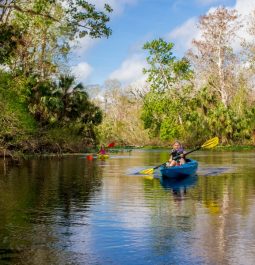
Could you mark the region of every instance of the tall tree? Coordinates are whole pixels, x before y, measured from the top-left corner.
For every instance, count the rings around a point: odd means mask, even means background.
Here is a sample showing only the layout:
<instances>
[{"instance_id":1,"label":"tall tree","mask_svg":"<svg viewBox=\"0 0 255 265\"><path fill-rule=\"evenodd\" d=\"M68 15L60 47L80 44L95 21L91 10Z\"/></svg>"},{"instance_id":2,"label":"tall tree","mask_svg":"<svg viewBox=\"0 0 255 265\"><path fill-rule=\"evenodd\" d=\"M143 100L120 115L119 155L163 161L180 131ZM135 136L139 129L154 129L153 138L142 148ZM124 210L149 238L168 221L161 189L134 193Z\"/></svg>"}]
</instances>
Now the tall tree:
<instances>
[{"instance_id":1,"label":"tall tree","mask_svg":"<svg viewBox=\"0 0 255 265\"><path fill-rule=\"evenodd\" d=\"M249 21L247 27L247 31L250 37L243 42L244 52L246 56L245 55L245 60L243 64L245 67L244 66L245 71L244 73L247 78L248 76L250 83L250 87L254 87L255 64L255 39L254 41L255 35L255 10L253 10L250 15L249 17ZM255 96L255 93L253 90L253 100Z\"/></svg>"},{"instance_id":2,"label":"tall tree","mask_svg":"<svg viewBox=\"0 0 255 265\"><path fill-rule=\"evenodd\" d=\"M159 136L163 139L167 139L180 136L180 132L183 128L183 120L184 108L182 95L185 88L191 82L189 82L192 78L192 72L190 69L190 65L187 59L183 58L179 60L172 54L173 43L169 43L160 38L160 39L148 42L144 45L144 49L148 51L149 55L147 59L150 68L144 70L148 75L147 81L150 86L150 90L144 98L144 101L142 117L146 129L150 129L153 136ZM173 125L175 124L180 124L179 128Z\"/></svg>"},{"instance_id":3,"label":"tall tree","mask_svg":"<svg viewBox=\"0 0 255 265\"><path fill-rule=\"evenodd\" d=\"M201 32L201 38L197 40L193 40L193 44L196 49L190 50L188 54L192 61L199 81L204 80L203 85L209 84L210 88L218 93L224 106L229 106L231 96L234 92L235 84L235 80L236 62L237 58L234 54L232 44L236 37L236 31L240 28L240 24L237 22L238 16L237 11L228 9L224 7L220 7L207 15L201 16L199 22L199 28Z\"/></svg>"},{"instance_id":4,"label":"tall tree","mask_svg":"<svg viewBox=\"0 0 255 265\"><path fill-rule=\"evenodd\" d=\"M189 80L191 76L191 72L189 68L189 62L184 58L177 60L172 51L174 45L173 43L165 41L161 38L145 43L143 47L149 54L147 61L150 67L148 69L144 69L144 73L148 74L147 82L149 83L152 90L159 92L172 91L170 90L174 88L183 80Z\"/></svg>"}]
</instances>

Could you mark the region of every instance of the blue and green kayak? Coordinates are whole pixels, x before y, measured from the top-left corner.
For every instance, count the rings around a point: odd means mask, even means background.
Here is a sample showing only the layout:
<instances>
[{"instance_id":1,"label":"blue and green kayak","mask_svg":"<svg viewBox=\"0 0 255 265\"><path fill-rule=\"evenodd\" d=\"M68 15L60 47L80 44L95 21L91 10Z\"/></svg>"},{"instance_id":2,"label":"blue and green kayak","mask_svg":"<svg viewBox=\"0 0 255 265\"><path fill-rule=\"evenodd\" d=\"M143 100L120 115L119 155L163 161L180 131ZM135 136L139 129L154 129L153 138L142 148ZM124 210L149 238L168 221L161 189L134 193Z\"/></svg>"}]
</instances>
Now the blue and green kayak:
<instances>
[{"instance_id":1,"label":"blue and green kayak","mask_svg":"<svg viewBox=\"0 0 255 265\"><path fill-rule=\"evenodd\" d=\"M179 178L190 176L195 174L197 170L198 166L198 162L194 160L190 159L186 159L186 163L182 165L172 167L162 166L161 165L160 170L162 177L173 178Z\"/></svg>"}]
</instances>

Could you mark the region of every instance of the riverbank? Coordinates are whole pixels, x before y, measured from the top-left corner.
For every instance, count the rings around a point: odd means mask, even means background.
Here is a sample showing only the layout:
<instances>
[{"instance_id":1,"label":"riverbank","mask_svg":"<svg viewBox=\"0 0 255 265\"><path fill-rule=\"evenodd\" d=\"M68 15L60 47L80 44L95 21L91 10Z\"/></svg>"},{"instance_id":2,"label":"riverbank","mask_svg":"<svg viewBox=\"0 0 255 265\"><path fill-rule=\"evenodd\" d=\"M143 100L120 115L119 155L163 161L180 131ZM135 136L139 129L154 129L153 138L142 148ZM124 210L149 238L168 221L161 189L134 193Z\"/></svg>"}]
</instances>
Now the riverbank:
<instances>
[{"instance_id":1,"label":"riverbank","mask_svg":"<svg viewBox=\"0 0 255 265\"><path fill-rule=\"evenodd\" d=\"M218 151L251 151L251 150L255 151L255 145L250 145L238 146L232 145L234 146L228 145L226 146L217 146L215 149Z\"/></svg>"},{"instance_id":2,"label":"riverbank","mask_svg":"<svg viewBox=\"0 0 255 265\"><path fill-rule=\"evenodd\" d=\"M9 150L2 147L0 151L0 158L5 159L18 160L27 159L31 157L59 157L76 155L89 154L95 154L99 151L95 146L93 148L80 138L79 141L65 142L59 143L45 142L40 145L36 145L30 142L29 147L25 148L22 150ZM141 149L142 150L167 150L172 147L160 146L142 146L144 147L136 146L116 146L116 147L109 149L109 153L117 153L130 152L133 150ZM217 151L255 151L255 145L247 145L241 146L233 145L233 146L230 145L226 146L218 146L212 149L210 149L212 152ZM33 148L30 147L33 146Z\"/></svg>"},{"instance_id":3,"label":"riverbank","mask_svg":"<svg viewBox=\"0 0 255 265\"><path fill-rule=\"evenodd\" d=\"M255 152L255 145L228 145L224 146L217 146L211 149L213 152L213 150L216 151L249 151L254 150ZM171 146L168 147L164 146L145 146L141 147L137 147L145 150L160 149L171 149ZM189 148L187 149L191 149L193 148Z\"/></svg>"}]
</instances>

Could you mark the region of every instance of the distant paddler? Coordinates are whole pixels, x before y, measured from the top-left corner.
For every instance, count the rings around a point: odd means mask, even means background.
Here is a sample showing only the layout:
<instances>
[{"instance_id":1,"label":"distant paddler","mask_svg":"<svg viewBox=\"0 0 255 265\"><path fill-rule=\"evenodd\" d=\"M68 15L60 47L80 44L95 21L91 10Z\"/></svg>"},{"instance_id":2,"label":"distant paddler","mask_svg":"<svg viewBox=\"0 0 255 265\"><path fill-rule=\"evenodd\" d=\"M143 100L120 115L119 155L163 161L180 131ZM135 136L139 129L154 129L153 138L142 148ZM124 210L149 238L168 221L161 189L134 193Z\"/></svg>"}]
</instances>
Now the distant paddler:
<instances>
[{"instance_id":1,"label":"distant paddler","mask_svg":"<svg viewBox=\"0 0 255 265\"><path fill-rule=\"evenodd\" d=\"M104 160L108 158L109 158L109 156L106 152L105 146L103 145L101 145L100 149L97 155L98 158L102 160Z\"/></svg>"}]
</instances>

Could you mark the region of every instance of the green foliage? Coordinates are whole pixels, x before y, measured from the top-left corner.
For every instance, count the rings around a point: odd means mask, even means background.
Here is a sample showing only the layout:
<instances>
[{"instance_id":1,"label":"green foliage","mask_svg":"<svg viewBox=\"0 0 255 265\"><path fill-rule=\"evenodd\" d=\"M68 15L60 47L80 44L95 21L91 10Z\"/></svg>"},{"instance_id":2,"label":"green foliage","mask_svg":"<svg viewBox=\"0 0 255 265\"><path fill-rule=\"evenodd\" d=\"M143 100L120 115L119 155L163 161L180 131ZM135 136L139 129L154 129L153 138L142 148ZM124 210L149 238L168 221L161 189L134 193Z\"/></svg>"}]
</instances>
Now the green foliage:
<instances>
[{"instance_id":1,"label":"green foliage","mask_svg":"<svg viewBox=\"0 0 255 265\"><path fill-rule=\"evenodd\" d=\"M177 138L191 145L196 145L207 139L216 135L221 138L221 142L225 144L232 143L244 143L252 140L253 131L255 130L255 108L253 103L249 98L249 92L245 86L242 78L240 78L240 86L232 98L231 104L227 107L222 103L221 99L216 91L211 89L210 85L197 89L193 83L187 83L192 76L192 72L189 67L189 63L184 59L179 61L173 56L172 52L173 44L165 42L161 39L144 44L144 48L149 51L149 57L147 58L150 68L144 71L148 74L148 80L151 88L144 98L141 119L143 120L145 129L149 129L151 136L158 137L162 140L172 141Z\"/></svg>"},{"instance_id":2,"label":"green foliage","mask_svg":"<svg viewBox=\"0 0 255 265\"><path fill-rule=\"evenodd\" d=\"M146 96L144 105L142 118L144 121L145 128L149 128L153 135L158 136L163 140L167 140L180 139L185 142L196 144L216 135L220 137L222 143L237 143L241 144L252 140L252 136L255 125L255 106L246 107L240 114L234 106L226 108L215 94L211 94L206 88L198 91L188 89L185 94L185 90L182 90L183 93L178 96L178 99L173 100L165 94L160 94L161 98L150 95L154 92L151 92ZM153 98L153 100L149 100L149 96Z\"/></svg>"},{"instance_id":3,"label":"green foliage","mask_svg":"<svg viewBox=\"0 0 255 265\"><path fill-rule=\"evenodd\" d=\"M174 43L169 43L160 38L158 40L154 40L150 42L144 43L143 49L147 50L149 54L147 61L150 66L150 69L144 69L144 73L148 73L148 77L147 81L151 84L151 89L160 93L170 89L176 85L180 81L184 80L188 80L192 77L192 72L190 68L189 62L184 58L178 61L175 56L173 56L172 50L174 46Z\"/></svg>"},{"instance_id":4,"label":"green foliage","mask_svg":"<svg viewBox=\"0 0 255 265\"><path fill-rule=\"evenodd\" d=\"M62 69L66 69L66 60L70 51L69 41L86 36L93 38L110 37L111 29L107 26L109 19L108 14L113 11L110 6L106 4L103 11L99 11L93 4L83 0L70 0L64 5L58 0L33 0L31 1L17 1L10 5L8 1L1 3L0 12L0 64L5 64L8 73L0 72L0 96L1 100L0 107L1 112L0 117L1 127L0 134L1 144L13 145L12 149L41 150L47 149L55 141L51 141L56 134L56 146L62 147L67 144L57 133L67 130L67 134L71 134L70 139L73 137L81 142L91 142L96 141L95 127L102 122L102 110L91 102L82 84L76 84L73 76L61 75ZM63 135L67 142L69 138ZM37 138L34 137L37 132Z\"/></svg>"},{"instance_id":5,"label":"green foliage","mask_svg":"<svg viewBox=\"0 0 255 265\"><path fill-rule=\"evenodd\" d=\"M105 90L104 99L105 100L101 108L104 109L104 115L102 124L98 128L97 132L101 142L108 143L114 141L119 145L123 145L140 146L149 143L148 131L144 130L142 122L140 119L141 108L142 106L140 101L134 98L134 95L128 90L122 88L120 83L113 80L108 80Z\"/></svg>"},{"instance_id":6,"label":"green foliage","mask_svg":"<svg viewBox=\"0 0 255 265\"><path fill-rule=\"evenodd\" d=\"M13 56L15 53L15 51L19 42L21 38L21 35L19 30L12 25L0 24L0 64L4 64L4 63L8 62L9 58Z\"/></svg>"},{"instance_id":7,"label":"green foliage","mask_svg":"<svg viewBox=\"0 0 255 265\"><path fill-rule=\"evenodd\" d=\"M65 5L61 4L61 1L51 0L44 1L40 0L35 0L31 1L17 1L11 8L7 2L0 7L0 63L7 62L10 69L16 75L24 75L27 77L31 75L39 75L41 80L46 80L53 77L63 69L69 54L71 41L87 36L94 38L109 37L111 34L111 30L107 25L110 19L108 15L112 10L109 5L105 5L104 11L100 11L93 5L86 1L74 0L67 1Z\"/></svg>"},{"instance_id":8,"label":"green foliage","mask_svg":"<svg viewBox=\"0 0 255 265\"><path fill-rule=\"evenodd\" d=\"M78 32L79 37L83 37L87 35L93 38L99 38L103 36L109 37L111 34L111 29L105 25L110 20L107 14L108 13L112 12L112 8L109 5L105 4L104 11L105 12L97 11L95 6L87 1L81 0L70 0L69 5L66 10L68 15L71 15L67 18L69 26L72 28L73 33L77 34Z\"/></svg>"},{"instance_id":9,"label":"green foliage","mask_svg":"<svg viewBox=\"0 0 255 265\"><path fill-rule=\"evenodd\" d=\"M15 16L21 16L26 15L30 17L30 19L38 18L42 18L48 22L60 22L62 25L65 21L72 34L70 35L74 36L78 34L81 37L88 35L93 38L108 37L111 35L111 29L107 25L110 19L108 15L106 15L113 11L109 4L105 4L103 11L99 11L95 6L87 1L83 0L68 0L63 6L59 1L55 0L27 0L25 1L16 1L14 5L10 5L7 0L6 3L2 3L0 8L1 18L0 23L6 23L10 21L9 14L10 11L15 10ZM55 11L58 10L63 10L62 17L60 18Z\"/></svg>"},{"instance_id":10,"label":"green foliage","mask_svg":"<svg viewBox=\"0 0 255 265\"><path fill-rule=\"evenodd\" d=\"M36 132L37 126L35 121L32 115L28 113L26 106L23 102L21 102L19 98L15 92L7 88L8 81L11 77L7 74L0 73L0 134L0 147L4 146L9 147L17 144L21 141L26 141L30 136Z\"/></svg>"},{"instance_id":11,"label":"green foliage","mask_svg":"<svg viewBox=\"0 0 255 265\"><path fill-rule=\"evenodd\" d=\"M41 126L46 126L50 125L52 126L61 124L65 126L72 122L80 125L80 130L82 130L84 124L97 125L102 122L102 114L99 108L89 101L89 98L81 83L74 85L74 76L60 76L60 80L58 82L44 81L39 81L36 75L34 78L30 78L28 83L27 96L28 109L34 116Z\"/></svg>"},{"instance_id":12,"label":"green foliage","mask_svg":"<svg viewBox=\"0 0 255 265\"><path fill-rule=\"evenodd\" d=\"M75 123L71 123L67 126L58 126L51 128L47 129L45 133L40 136L40 143L37 149L40 153L43 152L72 152L70 153L77 152L85 152L87 145L93 145L97 144L93 130L88 126L84 126L83 132L81 134L79 126Z\"/></svg>"},{"instance_id":13,"label":"green foliage","mask_svg":"<svg viewBox=\"0 0 255 265\"><path fill-rule=\"evenodd\" d=\"M47 152L76 151L81 150L79 143L85 145L91 143L97 143L96 137L95 128L102 120L102 111L90 101L87 93L83 89L82 84L74 85L74 78L70 76L62 76L58 82L46 81L39 81L37 77L30 77L26 82L22 79L12 80L12 75L7 73L0 73L0 97L1 101L0 106L0 122L1 126L0 131L0 147L16 150L22 150L25 152ZM15 83L18 87L22 83L24 96L20 97L16 90Z\"/></svg>"}]
</instances>

